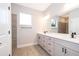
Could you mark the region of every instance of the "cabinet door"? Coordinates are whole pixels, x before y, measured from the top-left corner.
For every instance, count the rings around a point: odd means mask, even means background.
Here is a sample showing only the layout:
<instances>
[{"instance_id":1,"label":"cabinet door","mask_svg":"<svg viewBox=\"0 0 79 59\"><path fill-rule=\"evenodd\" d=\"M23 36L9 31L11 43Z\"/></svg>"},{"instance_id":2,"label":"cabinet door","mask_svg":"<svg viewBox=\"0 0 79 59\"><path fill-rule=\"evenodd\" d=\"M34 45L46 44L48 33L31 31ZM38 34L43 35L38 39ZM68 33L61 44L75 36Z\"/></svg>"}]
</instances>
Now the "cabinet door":
<instances>
[{"instance_id":1,"label":"cabinet door","mask_svg":"<svg viewBox=\"0 0 79 59\"><path fill-rule=\"evenodd\" d=\"M37 43L40 45L41 38L39 34L37 36Z\"/></svg>"},{"instance_id":2,"label":"cabinet door","mask_svg":"<svg viewBox=\"0 0 79 59\"><path fill-rule=\"evenodd\" d=\"M47 51L50 55L54 55L54 43L52 38L48 37L47 42Z\"/></svg>"},{"instance_id":3,"label":"cabinet door","mask_svg":"<svg viewBox=\"0 0 79 59\"><path fill-rule=\"evenodd\" d=\"M53 44L49 43L51 44L47 45L47 52L51 55L53 56L54 54L54 49Z\"/></svg>"},{"instance_id":4,"label":"cabinet door","mask_svg":"<svg viewBox=\"0 0 79 59\"><path fill-rule=\"evenodd\" d=\"M57 43L54 44L55 48L54 46L55 56L63 56L64 54L64 50L63 46Z\"/></svg>"},{"instance_id":5,"label":"cabinet door","mask_svg":"<svg viewBox=\"0 0 79 59\"><path fill-rule=\"evenodd\" d=\"M73 50L68 48L66 48L65 51L65 56L79 56L79 52Z\"/></svg>"},{"instance_id":6,"label":"cabinet door","mask_svg":"<svg viewBox=\"0 0 79 59\"><path fill-rule=\"evenodd\" d=\"M43 49L45 46L45 36L43 35L41 35L41 45Z\"/></svg>"},{"instance_id":7,"label":"cabinet door","mask_svg":"<svg viewBox=\"0 0 79 59\"><path fill-rule=\"evenodd\" d=\"M42 35L38 35L38 43L41 47L43 43L42 42Z\"/></svg>"},{"instance_id":8,"label":"cabinet door","mask_svg":"<svg viewBox=\"0 0 79 59\"><path fill-rule=\"evenodd\" d=\"M38 35L38 43L43 49L45 45L45 36L43 35Z\"/></svg>"}]
</instances>

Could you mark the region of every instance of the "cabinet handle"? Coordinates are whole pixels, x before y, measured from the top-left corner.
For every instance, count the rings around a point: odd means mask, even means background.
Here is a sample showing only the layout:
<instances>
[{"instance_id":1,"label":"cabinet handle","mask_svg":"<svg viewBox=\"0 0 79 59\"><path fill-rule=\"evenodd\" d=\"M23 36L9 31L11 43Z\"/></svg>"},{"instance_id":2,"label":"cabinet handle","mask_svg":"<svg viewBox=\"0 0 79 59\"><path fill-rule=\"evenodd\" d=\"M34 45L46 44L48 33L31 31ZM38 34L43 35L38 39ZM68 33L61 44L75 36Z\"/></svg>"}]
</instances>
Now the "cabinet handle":
<instances>
[{"instance_id":1,"label":"cabinet handle","mask_svg":"<svg viewBox=\"0 0 79 59\"><path fill-rule=\"evenodd\" d=\"M1 42L0 45L2 44Z\"/></svg>"},{"instance_id":2,"label":"cabinet handle","mask_svg":"<svg viewBox=\"0 0 79 59\"><path fill-rule=\"evenodd\" d=\"M64 48L62 48L62 52L64 52Z\"/></svg>"},{"instance_id":3,"label":"cabinet handle","mask_svg":"<svg viewBox=\"0 0 79 59\"><path fill-rule=\"evenodd\" d=\"M65 49L65 55L67 53L67 49Z\"/></svg>"},{"instance_id":4,"label":"cabinet handle","mask_svg":"<svg viewBox=\"0 0 79 59\"><path fill-rule=\"evenodd\" d=\"M45 42L44 38L42 41Z\"/></svg>"},{"instance_id":5,"label":"cabinet handle","mask_svg":"<svg viewBox=\"0 0 79 59\"><path fill-rule=\"evenodd\" d=\"M37 38L40 39L40 37Z\"/></svg>"},{"instance_id":6,"label":"cabinet handle","mask_svg":"<svg viewBox=\"0 0 79 59\"><path fill-rule=\"evenodd\" d=\"M45 45L42 46L45 47Z\"/></svg>"},{"instance_id":7,"label":"cabinet handle","mask_svg":"<svg viewBox=\"0 0 79 59\"><path fill-rule=\"evenodd\" d=\"M48 43L48 45L51 45L51 43Z\"/></svg>"},{"instance_id":8,"label":"cabinet handle","mask_svg":"<svg viewBox=\"0 0 79 59\"><path fill-rule=\"evenodd\" d=\"M48 51L51 52L51 50Z\"/></svg>"},{"instance_id":9,"label":"cabinet handle","mask_svg":"<svg viewBox=\"0 0 79 59\"><path fill-rule=\"evenodd\" d=\"M51 40L50 38L49 40Z\"/></svg>"}]
</instances>

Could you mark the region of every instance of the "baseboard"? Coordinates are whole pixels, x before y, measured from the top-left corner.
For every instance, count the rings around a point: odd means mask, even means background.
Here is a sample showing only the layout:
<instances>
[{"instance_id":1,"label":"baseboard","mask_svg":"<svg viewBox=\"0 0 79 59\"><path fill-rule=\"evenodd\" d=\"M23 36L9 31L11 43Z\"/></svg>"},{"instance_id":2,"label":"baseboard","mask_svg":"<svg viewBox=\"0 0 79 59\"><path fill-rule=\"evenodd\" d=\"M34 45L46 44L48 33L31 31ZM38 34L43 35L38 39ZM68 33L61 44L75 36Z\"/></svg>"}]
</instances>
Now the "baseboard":
<instances>
[{"instance_id":1,"label":"baseboard","mask_svg":"<svg viewBox=\"0 0 79 59\"><path fill-rule=\"evenodd\" d=\"M37 43L30 43L28 44L18 45L17 48L28 47L28 46L37 45Z\"/></svg>"}]
</instances>

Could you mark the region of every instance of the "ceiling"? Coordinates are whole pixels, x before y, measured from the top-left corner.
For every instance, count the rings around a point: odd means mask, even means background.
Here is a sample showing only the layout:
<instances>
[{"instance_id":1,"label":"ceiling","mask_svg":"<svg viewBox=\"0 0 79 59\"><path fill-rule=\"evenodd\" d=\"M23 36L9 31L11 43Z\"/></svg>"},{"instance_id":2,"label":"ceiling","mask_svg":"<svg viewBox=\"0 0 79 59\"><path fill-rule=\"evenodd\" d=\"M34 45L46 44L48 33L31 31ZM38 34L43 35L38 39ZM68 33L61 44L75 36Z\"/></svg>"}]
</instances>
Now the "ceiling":
<instances>
[{"instance_id":1,"label":"ceiling","mask_svg":"<svg viewBox=\"0 0 79 59\"><path fill-rule=\"evenodd\" d=\"M22 6L31 8L39 11L43 11L47 9L49 5L50 7L51 3L17 3L18 5L22 5Z\"/></svg>"},{"instance_id":2,"label":"ceiling","mask_svg":"<svg viewBox=\"0 0 79 59\"><path fill-rule=\"evenodd\" d=\"M68 12L68 11L73 9L77 7L75 6L79 6L79 4L74 4L70 3L72 4L68 3L17 3L15 4L21 5L25 7L31 8L39 11L45 11L50 5L54 8L51 9L54 15L54 13L55 13L59 14L57 13L61 14L61 12L64 13ZM60 10L60 11L59 12L59 10Z\"/></svg>"}]
</instances>

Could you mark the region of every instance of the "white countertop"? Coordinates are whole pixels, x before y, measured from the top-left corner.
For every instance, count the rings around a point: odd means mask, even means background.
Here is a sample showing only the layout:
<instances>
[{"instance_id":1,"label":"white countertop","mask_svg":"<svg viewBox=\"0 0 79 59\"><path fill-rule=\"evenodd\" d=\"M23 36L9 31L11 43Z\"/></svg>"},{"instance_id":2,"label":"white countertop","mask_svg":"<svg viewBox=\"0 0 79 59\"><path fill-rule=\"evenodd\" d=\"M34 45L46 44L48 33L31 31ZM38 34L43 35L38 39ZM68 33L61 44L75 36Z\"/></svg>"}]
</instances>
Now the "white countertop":
<instances>
[{"instance_id":1,"label":"white countertop","mask_svg":"<svg viewBox=\"0 0 79 59\"><path fill-rule=\"evenodd\" d=\"M79 44L79 38L78 37L74 38L71 38L71 35L69 34L55 33L46 33L46 34L42 32L38 32L38 34L46 35L47 36L56 38L68 41Z\"/></svg>"}]
</instances>

